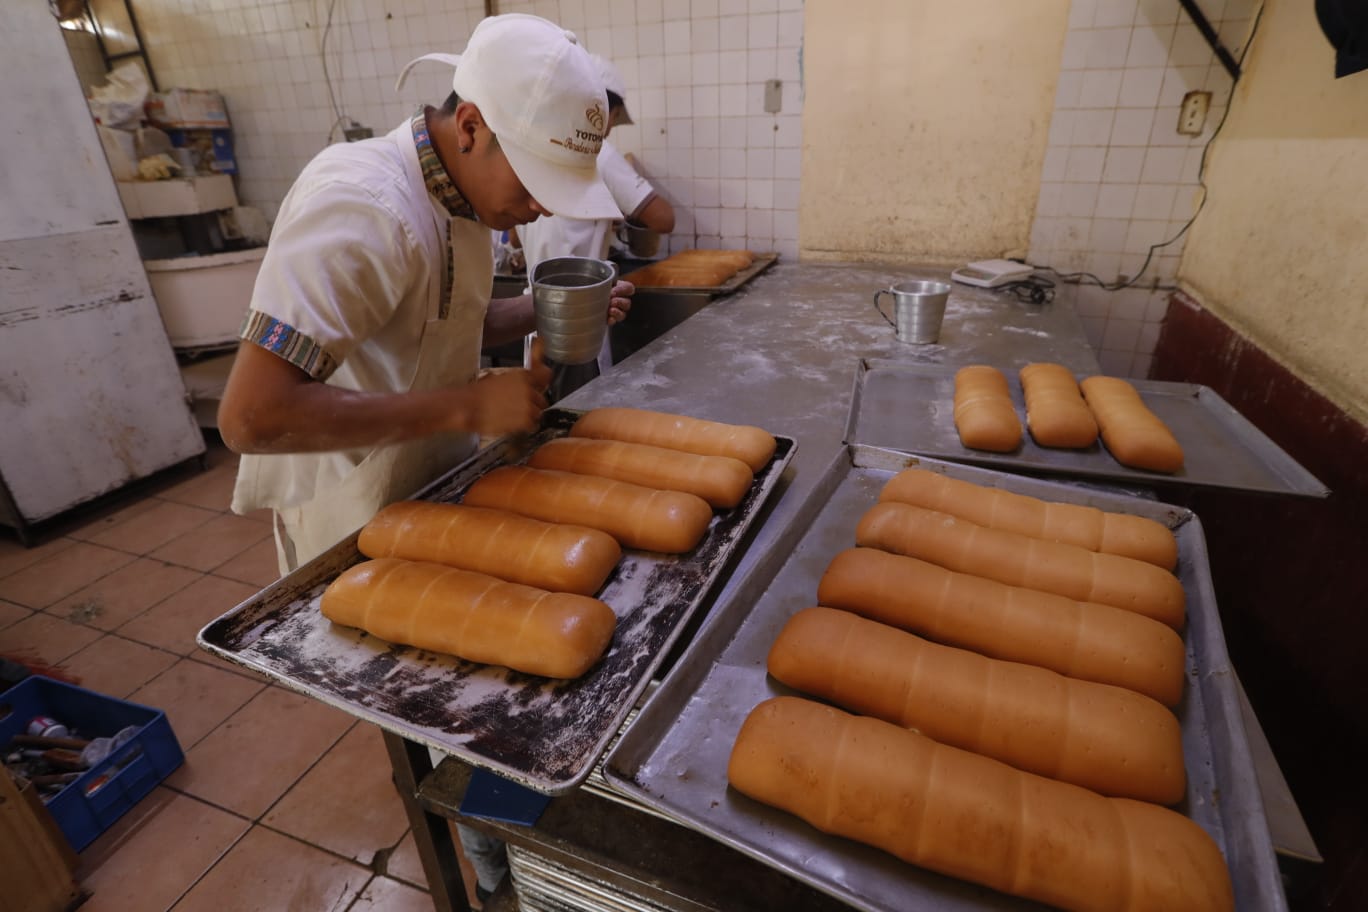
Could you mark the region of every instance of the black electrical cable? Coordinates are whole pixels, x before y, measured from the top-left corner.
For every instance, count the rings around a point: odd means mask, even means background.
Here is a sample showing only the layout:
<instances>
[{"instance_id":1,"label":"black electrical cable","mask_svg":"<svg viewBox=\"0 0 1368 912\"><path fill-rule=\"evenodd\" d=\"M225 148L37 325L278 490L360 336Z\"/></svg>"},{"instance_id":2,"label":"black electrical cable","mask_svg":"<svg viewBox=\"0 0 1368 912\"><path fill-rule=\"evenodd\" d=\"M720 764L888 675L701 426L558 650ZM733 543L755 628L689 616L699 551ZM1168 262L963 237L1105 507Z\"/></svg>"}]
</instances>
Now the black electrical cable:
<instances>
[{"instance_id":1,"label":"black electrical cable","mask_svg":"<svg viewBox=\"0 0 1368 912\"><path fill-rule=\"evenodd\" d=\"M1232 105L1237 78L1232 80L1230 94L1221 118L1203 150L1199 165L1198 186L1202 193L1200 202L1193 214L1174 236L1165 241L1151 245L1143 263L1133 276L1124 282L1107 283L1092 273L1084 272L1062 273L1048 265L1028 263L1025 259L1016 258L1012 260L1055 274L1061 282L1072 284L1094 284L1107 291L1115 291L1130 287L1136 283L1150 265L1156 250L1173 244L1185 235L1204 207L1208 194L1204 180L1208 151L1228 118ZM1248 38L1237 62L1239 72L1243 74L1243 63L1256 34L1266 4L1261 4L1254 18ZM1176 286L1156 286L1156 289L1173 290Z\"/></svg>"}]
</instances>

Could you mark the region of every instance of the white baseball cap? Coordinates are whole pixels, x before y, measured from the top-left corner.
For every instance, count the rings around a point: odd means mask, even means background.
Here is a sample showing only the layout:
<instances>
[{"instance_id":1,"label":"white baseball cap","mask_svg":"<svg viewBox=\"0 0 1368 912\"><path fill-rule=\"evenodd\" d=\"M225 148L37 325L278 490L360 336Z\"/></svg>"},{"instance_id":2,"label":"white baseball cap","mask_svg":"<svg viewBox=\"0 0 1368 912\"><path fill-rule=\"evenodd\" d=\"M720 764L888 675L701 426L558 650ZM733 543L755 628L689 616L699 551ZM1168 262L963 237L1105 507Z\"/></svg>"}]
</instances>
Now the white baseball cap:
<instances>
[{"instance_id":1,"label":"white baseball cap","mask_svg":"<svg viewBox=\"0 0 1368 912\"><path fill-rule=\"evenodd\" d=\"M588 54L579 45L574 34L545 19L525 14L507 14L483 19L475 28L462 55L430 53L408 63L398 77L401 86L411 66L422 60L435 60L456 67L452 88L461 99L476 104L515 173L534 199L555 214L582 219L621 218L621 212L597 171L596 163L609 117L606 90Z\"/></svg>"},{"instance_id":2,"label":"white baseball cap","mask_svg":"<svg viewBox=\"0 0 1368 912\"><path fill-rule=\"evenodd\" d=\"M601 84L607 91L612 93L622 100L621 104L612 114L611 124L615 126L635 123L626 107L626 86L625 81L617 67L609 59L597 54L589 54Z\"/></svg>"}]
</instances>

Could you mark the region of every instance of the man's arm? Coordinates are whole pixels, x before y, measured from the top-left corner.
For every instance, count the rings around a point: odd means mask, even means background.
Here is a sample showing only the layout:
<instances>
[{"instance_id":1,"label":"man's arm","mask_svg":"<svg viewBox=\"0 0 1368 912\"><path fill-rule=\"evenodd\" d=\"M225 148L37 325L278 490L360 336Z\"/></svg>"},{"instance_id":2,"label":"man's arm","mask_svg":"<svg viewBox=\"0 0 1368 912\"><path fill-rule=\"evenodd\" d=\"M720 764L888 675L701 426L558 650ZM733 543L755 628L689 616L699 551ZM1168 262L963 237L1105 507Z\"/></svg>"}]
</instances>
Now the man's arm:
<instances>
[{"instance_id":1,"label":"man's arm","mask_svg":"<svg viewBox=\"0 0 1368 912\"><path fill-rule=\"evenodd\" d=\"M547 403L543 394L550 373L544 367L535 372L518 370L486 375L465 386L399 393L370 393L341 389L313 379L306 372L266 349L245 341L239 347L218 412L218 428L226 444L237 453L285 453L329 451L385 445L446 432L474 432L488 437L534 428Z\"/></svg>"},{"instance_id":2,"label":"man's arm","mask_svg":"<svg viewBox=\"0 0 1368 912\"><path fill-rule=\"evenodd\" d=\"M526 294L517 297L495 298L490 301L483 328L483 348L492 348L518 340L535 330L532 295Z\"/></svg>"},{"instance_id":3,"label":"man's arm","mask_svg":"<svg viewBox=\"0 0 1368 912\"><path fill-rule=\"evenodd\" d=\"M675 222L675 214L672 206L666 198L658 193L653 193L637 210L630 215L630 220L660 234L668 234L674 230Z\"/></svg>"}]
</instances>

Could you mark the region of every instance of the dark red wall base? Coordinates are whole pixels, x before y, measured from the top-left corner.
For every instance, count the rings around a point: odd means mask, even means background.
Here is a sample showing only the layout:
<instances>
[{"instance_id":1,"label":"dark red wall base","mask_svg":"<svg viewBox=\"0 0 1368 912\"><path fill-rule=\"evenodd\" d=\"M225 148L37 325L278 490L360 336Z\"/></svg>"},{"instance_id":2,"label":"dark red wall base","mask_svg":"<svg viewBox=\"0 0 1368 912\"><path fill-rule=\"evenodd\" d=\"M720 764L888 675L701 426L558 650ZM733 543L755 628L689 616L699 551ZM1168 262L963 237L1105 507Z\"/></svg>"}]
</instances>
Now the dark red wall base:
<instances>
[{"instance_id":1,"label":"dark red wall base","mask_svg":"<svg viewBox=\"0 0 1368 912\"><path fill-rule=\"evenodd\" d=\"M1368 494L1368 430L1182 292L1172 295L1151 370L1151 379L1196 383L1210 387L1331 489L1330 498L1319 500L1205 490L1164 493L1162 498L1194 509L1204 526L1216 594L1232 660L1326 863L1288 896L1296 909L1359 910L1368 904Z\"/></svg>"}]
</instances>

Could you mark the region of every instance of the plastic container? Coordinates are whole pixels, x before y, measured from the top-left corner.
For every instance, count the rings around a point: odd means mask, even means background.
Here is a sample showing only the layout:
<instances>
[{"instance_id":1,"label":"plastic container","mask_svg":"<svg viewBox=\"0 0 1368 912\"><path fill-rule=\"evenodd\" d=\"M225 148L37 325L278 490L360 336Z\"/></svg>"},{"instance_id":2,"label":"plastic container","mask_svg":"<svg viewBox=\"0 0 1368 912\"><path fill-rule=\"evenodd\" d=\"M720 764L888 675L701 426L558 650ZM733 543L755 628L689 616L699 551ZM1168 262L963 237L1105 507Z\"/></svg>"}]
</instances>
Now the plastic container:
<instances>
[{"instance_id":1,"label":"plastic container","mask_svg":"<svg viewBox=\"0 0 1368 912\"><path fill-rule=\"evenodd\" d=\"M144 261L150 285L170 341L173 348L200 348L235 344L250 302L254 285L266 248L261 247L203 256L190 256Z\"/></svg>"},{"instance_id":2,"label":"plastic container","mask_svg":"<svg viewBox=\"0 0 1368 912\"><path fill-rule=\"evenodd\" d=\"M30 720L40 715L57 719L71 730L72 736L84 738L111 737L127 726L136 726L138 731L131 739L48 800L46 806L73 849L80 852L184 762L184 755L163 711L103 695L42 676L31 676L0 695L0 746L6 745L14 735L23 733Z\"/></svg>"}]
</instances>

